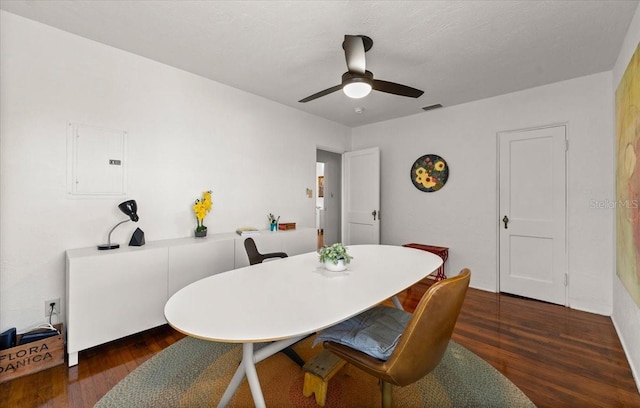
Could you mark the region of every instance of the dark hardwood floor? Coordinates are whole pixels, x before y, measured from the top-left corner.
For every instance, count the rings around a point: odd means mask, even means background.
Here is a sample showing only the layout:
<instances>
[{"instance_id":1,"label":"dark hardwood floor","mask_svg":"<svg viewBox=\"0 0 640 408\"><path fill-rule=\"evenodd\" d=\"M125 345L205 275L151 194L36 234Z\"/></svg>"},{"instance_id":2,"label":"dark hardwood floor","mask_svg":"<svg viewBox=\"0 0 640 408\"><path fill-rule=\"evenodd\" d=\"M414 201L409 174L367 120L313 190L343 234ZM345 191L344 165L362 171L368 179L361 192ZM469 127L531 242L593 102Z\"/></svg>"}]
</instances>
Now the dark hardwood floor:
<instances>
[{"instance_id":1,"label":"dark hardwood floor","mask_svg":"<svg viewBox=\"0 0 640 408\"><path fill-rule=\"evenodd\" d=\"M453 339L486 360L514 383L539 407L640 407L640 396L610 318L578 311L551 304L470 289L454 332ZM81 352L79 365L69 368L65 365L0 384L0 407L92 407L106 392L147 359L184 336L166 325L149 331ZM405 309L412 311L429 284L419 283L400 296Z\"/></svg>"}]
</instances>

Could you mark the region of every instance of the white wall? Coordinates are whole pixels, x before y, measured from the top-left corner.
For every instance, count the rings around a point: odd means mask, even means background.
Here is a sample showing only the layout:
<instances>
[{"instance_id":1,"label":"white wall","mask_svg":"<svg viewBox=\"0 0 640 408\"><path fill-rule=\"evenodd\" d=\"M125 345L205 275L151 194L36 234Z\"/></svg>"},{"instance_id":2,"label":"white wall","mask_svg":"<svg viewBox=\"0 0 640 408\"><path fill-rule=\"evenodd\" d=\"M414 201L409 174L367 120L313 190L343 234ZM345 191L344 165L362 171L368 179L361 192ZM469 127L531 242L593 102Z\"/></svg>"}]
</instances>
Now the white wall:
<instances>
[{"instance_id":1,"label":"white wall","mask_svg":"<svg viewBox=\"0 0 640 408\"><path fill-rule=\"evenodd\" d=\"M461 105L431 111L404 118L356 128L353 132L353 149L379 146L381 150L381 237L384 244L398 244L415 242L449 247L448 274L456 273L465 266L473 270L472 286L494 292L497 287L497 229L500 225L497 210L497 143L497 132L562 123L568 124L568 253L570 282L569 301L571 307L608 315L612 310L611 267L613 252L610 243L614 238L610 227L614 217L610 211L591 208L591 200L605 200L614 198L611 163L613 159L611 88L611 76L609 72L584 77ZM450 169L449 181L436 193L424 193L414 188L410 180L410 167L417 158L428 153L438 154L446 160Z\"/></svg>"},{"instance_id":2,"label":"white wall","mask_svg":"<svg viewBox=\"0 0 640 408\"><path fill-rule=\"evenodd\" d=\"M624 348L638 387L640 390L640 307L634 302L618 277L614 265L613 270L613 313L612 318L617 331ZM640 42L640 6L638 6L622 47L616 63L612 72L612 76L613 90L617 89L619 83L636 48ZM614 230L616 223L612 223ZM614 249L616 243L614 239Z\"/></svg>"},{"instance_id":3,"label":"white wall","mask_svg":"<svg viewBox=\"0 0 640 408\"><path fill-rule=\"evenodd\" d=\"M112 240L126 245L136 226L144 230L147 242L169 238L192 236L196 223L190 207L203 190L213 190L213 210L204 221L210 233L230 231L241 225L266 226L268 212L312 228L315 223L315 200L306 196L307 187L315 191L316 145L328 146L343 152L349 145L350 129L264 99L138 56L97 43L6 12L0 12L0 295L0 330L15 326L20 330L42 322L44 318L44 301L60 297L64 308L64 251L69 248L92 246L106 241L109 229L124 217L116 207L124 198L94 199L69 199L66 194L66 129L68 121L128 131L128 198L137 199L140 222L123 224L113 234Z\"/></svg>"}]
</instances>

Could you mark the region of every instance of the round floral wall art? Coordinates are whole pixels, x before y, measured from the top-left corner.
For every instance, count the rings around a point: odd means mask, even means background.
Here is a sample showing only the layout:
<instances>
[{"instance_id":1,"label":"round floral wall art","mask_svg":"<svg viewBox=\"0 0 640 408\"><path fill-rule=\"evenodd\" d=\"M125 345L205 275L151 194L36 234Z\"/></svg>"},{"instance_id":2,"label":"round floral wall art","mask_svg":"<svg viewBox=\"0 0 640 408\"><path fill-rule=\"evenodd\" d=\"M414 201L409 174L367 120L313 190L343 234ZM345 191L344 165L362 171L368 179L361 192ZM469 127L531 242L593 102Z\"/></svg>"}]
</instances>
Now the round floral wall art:
<instances>
[{"instance_id":1,"label":"round floral wall art","mask_svg":"<svg viewBox=\"0 0 640 408\"><path fill-rule=\"evenodd\" d=\"M424 192L432 192L440 190L446 184L449 174L449 168L445 160L440 156L433 154L426 154L417 159L412 166L411 171L411 179L414 186L418 189Z\"/></svg>"}]
</instances>

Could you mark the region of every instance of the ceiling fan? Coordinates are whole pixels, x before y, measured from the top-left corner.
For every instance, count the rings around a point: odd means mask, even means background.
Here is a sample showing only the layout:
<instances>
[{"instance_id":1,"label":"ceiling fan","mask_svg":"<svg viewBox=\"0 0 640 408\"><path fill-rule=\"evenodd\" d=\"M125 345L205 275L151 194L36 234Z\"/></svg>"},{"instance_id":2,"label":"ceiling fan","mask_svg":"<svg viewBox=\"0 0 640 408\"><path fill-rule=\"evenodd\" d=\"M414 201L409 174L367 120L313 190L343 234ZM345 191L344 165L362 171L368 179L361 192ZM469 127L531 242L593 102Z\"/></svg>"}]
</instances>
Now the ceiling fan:
<instances>
[{"instance_id":1,"label":"ceiling fan","mask_svg":"<svg viewBox=\"0 0 640 408\"><path fill-rule=\"evenodd\" d=\"M367 96L372 89L383 92L407 97L418 98L424 93L422 91L408 86L386 81L374 79L373 73L366 69L365 53L370 50L373 44L373 40L367 36L361 35L345 35L344 41L342 45L345 55L348 71L342 75L342 83L309 96L299 101L301 103L305 103L342 89L346 95L352 98L361 98Z\"/></svg>"}]
</instances>

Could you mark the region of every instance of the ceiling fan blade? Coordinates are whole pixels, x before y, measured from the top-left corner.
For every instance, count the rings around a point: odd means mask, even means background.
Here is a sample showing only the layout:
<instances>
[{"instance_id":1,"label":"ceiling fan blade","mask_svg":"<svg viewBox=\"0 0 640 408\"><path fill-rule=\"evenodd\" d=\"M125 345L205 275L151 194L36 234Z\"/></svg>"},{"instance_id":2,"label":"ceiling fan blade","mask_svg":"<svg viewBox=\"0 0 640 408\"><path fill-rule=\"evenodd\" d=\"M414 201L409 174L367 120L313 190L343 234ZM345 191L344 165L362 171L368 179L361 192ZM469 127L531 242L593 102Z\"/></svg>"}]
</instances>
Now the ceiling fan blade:
<instances>
[{"instance_id":1,"label":"ceiling fan blade","mask_svg":"<svg viewBox=\"0 0 640 408\"><path fill-rule=\"evenodd\" d=\"M345 53L346 62L349 72L354 72L364 74L366 70L365 49L364 41L362 36L345 35L343 46Z\"/></svg>"},{"instance_id":2,"label":"ceiling fan blade","mask_svg":"<svg viewBox=\"0 0 640 408\"><path fill-rule=\"evenodd\" d=\"M373 80L373 89L379 91L408 97L417 98L421 96L424 92L418 89L414 88L408 86L386 81L380 80Z\"/></svg>"},{"instance_id":3,"label":"ceiling fan blade","mask_svg":"<svg viewBox=\"0 0 640 408\"><path fill-rule=\"evenodd\" d=\"M319 92L300 100L299 103L305 103L334 92L338 90L342 89L342 85L337 85Z\"/></svg>"}]
</instances>

